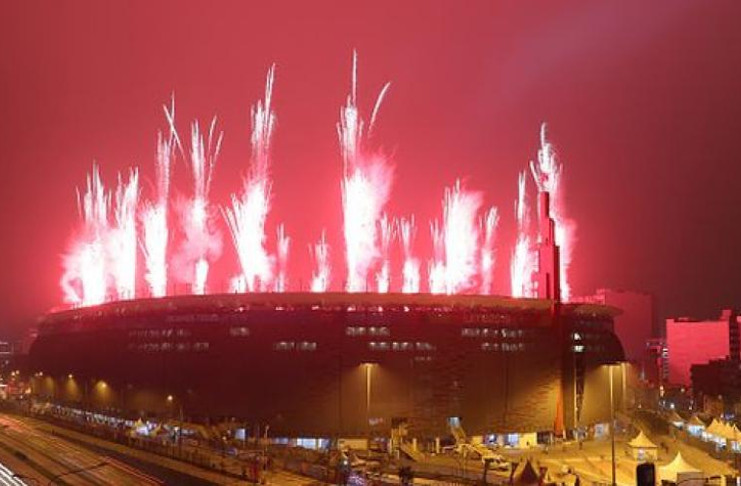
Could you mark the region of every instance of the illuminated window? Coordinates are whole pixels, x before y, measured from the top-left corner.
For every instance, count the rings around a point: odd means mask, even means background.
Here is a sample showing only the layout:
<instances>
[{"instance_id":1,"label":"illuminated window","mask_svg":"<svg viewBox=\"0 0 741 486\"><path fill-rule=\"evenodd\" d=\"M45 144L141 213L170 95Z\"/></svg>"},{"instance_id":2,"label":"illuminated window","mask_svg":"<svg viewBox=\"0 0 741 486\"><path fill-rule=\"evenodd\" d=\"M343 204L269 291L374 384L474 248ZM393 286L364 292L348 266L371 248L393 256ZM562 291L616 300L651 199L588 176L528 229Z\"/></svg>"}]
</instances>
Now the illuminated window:
<instances>
[{"instance_id":1,"label":"illuminated window","mask_svg":"<svg viewBox=\"0 0 741 486\"><path fill-rule=\"evenodd\" d=\"M315 351L317 348L317 343L315 342L308 342L304 341L304 342L299 343L298 349L301 351Z\"/></svg>"},{"instance_id":2,"label":"illuminated window","mask_svg":"<svg viewBox=\"0 0 741 486\"><path fill-rule=\"evenodd\" d=\"M433 351L436 349L435 346L428 342L417 342L416 345L416 349L419 351Z\"/></svg>"},{"instance_id":3,"label":"illuminated window","mask_svg":"<svg viewBox=\"0 0 741 486\"><path fill-rule=\"evenodd\" d=\"M392 349L395 351L407 351L413 349L413 344L409 342L393 342L392 345Z\"/></svg>"},{"instance_id":4,"label":"illuminated window","mask_svg":"<svg viewBox=\"0 0 741 486\"><path fill-rule=\"evenodd\" d=\"M500 347L499 343L495 343L485 342L481 344L481 349L484 351L491 351L495 352L499 351Z\"/></svg>"},{"instance_id":5,"label":"illuminated window","mask_svg":"<svg viewBox=\"0 0 741 486\"><path fill-rule=\"evenodd\" d=\"M281 341L274 344L274 349L277 351L286 351L295 349L295 342L293 342Z\"/></svg>"},{"instance_id":6,"label":"illuminated window","mask_svg":"<svg viewBox=\"0 0 741 486\"><path fill-rule=\"evenodd\" d=\"M209 349L210 345L208 342L197 342L193 344L193 350L196 351L205 351Z\"/></svg>"},{"instance_id":7,"label":"illuminated window","mask_svg":"<svg viewBox=\"0 0 741 486\"><path fill-rule=\"evenodd\" d=\"M362 336L366 334L366 328L364 327L358 327L350 326L346 328L346 335L351 336Z\"/></svg>"},{"instance_id":8,"label":"illuminated window","mask_svg":"<svg viewBox=\"0 0 741 486\"><path fill-rule=\"evenodd\" d=\"M375 342L371 341L373 342L369 342L368 346L370 350L375 351L388 351L389 349L389 343L387 342Z\"/></svg>"},{"instance_id":9,"label":"illuminated window","mask_svg":"<svg viewBox=\"0 0 741 486\"><path fill-rule=\"evenodd\" d=\"M390 332L389 328L384 326L379 326L381 327L369 327L368 330L368 334L372 336L389 336Z\"/></svg>"},{"instance_id":10,"label":"illuminated window","mask_svg":"<svg viewBox=\"0 0 741 486\"><path fill-rule=\"evenodd\" d=\"M248 327L242 326L238 326L234 327L229 328L229 335L233 337L246 337L250 335L250 330Z\"/></svg>"}]
</instances>

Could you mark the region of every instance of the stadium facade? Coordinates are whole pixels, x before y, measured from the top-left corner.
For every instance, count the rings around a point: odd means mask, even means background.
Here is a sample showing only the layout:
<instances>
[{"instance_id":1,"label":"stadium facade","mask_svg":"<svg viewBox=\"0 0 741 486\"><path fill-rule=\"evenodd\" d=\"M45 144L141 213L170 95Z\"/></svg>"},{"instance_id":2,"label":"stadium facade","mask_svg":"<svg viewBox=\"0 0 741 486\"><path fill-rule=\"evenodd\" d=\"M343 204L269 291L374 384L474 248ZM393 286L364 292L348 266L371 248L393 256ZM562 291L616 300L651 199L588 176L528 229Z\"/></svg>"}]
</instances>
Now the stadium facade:
<instances>
[{"instance_id":1,"label":"stadium facade","mask_svg":"<svg viewBox=\"0 0 741 486\"><path fill-rule=\"evenodd\" d=\"M432 437L446 434L449 419L457 416L470 434L567 430L609 420L609 385L607 364L623 360L623 350L612 328L616 309L594 304L564 304L551 300L473 296L325 293L269 293L171 297L118 302L49 314L43 318L29 356L35 392L57 402L132 415L182 413L191 418L234 418L247 424L270 425L271 434L293 437L365 437L369 434L387 435L392 427L405 422L412 437ZM620 374L615 373L615 393L621 390Z\"/></svg>"}]
</instances>

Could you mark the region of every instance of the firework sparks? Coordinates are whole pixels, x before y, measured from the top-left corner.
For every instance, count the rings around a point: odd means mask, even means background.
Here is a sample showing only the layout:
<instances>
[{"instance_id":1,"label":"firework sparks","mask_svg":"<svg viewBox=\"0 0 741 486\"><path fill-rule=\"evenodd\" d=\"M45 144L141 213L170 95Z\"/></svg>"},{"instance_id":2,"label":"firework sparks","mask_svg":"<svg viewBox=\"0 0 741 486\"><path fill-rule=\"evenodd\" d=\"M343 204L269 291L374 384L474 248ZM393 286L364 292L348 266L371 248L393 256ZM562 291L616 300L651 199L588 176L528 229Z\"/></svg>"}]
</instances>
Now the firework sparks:
<instances>
[{"instance_id":1,"label":"firework sparks","mask_svg":"<svg viewBox=\"0 0 741 486\"><path fill-rule=\"evenodd\" d=\"M276 280L275 289L278 292L285 292L288 284L287 269L288 259L290 244L290 238L285 233L285 229L283 223L277 227L277 253L278 271Z\"/></svg>"},{"instance_id":2,"label":"firework sparks","mask_svg":"<svg viewBox=\"0 0 741 486\"><path fill-rule=\"evenodd\" d=\"M360 117L357 105L357 54L353 53L352 90L340 114L340 121L337 126L338 134L344 166L342 185L342 195L346 260L348 272L346 290L350 292L357 292L367 290L367 281L371 270L381 256L379 240L379 221L389 197L393 176L393 170L382 155L365 153L363 145L365 134L364 122ZM367 132L372 131L379 108L390 84L388 82L380 92L373 110Z\"/></svg>"},{"instance_id":3,"label":"firework sparks","mask_svg":"<svg viewBox=\"0 0 741 486\"><path fill-rule=\"evenodd\" d=\"M134 169L129 172L128 181L124 182L120 173L114 199L115 203L114 213L115 221L115 227L111 229L109 236L109 258L116 291L118 299L131 299L136 297L136 274L137 248L136 215L139 191L138 184L138 170Z\"/></svg>"},{"instance_id":4,"label":"firework sparks","mask_svg":"<svg viewBox=\"0 0 741 486\"><path fill-rule=\"evenodd\" d=\"M213 170L219 155L223 133L215 135L216 123L216 116L211 122L207 137L202 134L197 121L192 123L190 159L193 181L193 197L187 201L182 209L182 222L184 237L180 250L180 257L185 267L185 281L191 283L192 293L204 295L211 261L217 258L221 250L221 235L212 225L211 210L208 198Z\"/></svg>"},{"instance_id":5,"label":"firework sparks","mask_svg":"<svg viewBox=\"0 0 741 486\"><path fill-rule=\"evenodd\" d=\"M573 245L575 238L575 223L566 217L562 189L562 180L563 166L557 160L554 148L546 136L547 128L545 123L541 124L540 138L541 146L537 153L538 162L531 161L530 165L533 178L540 192L550 193L551 203L550 217L555 221L555 242L560 250L559 268L560 276L560 291L563 301L569 301L571 292L569 280L569 270L572 258Z\"/></svg>"},{"instance_id":6,"label":"firework sparks","mask_svg":"<svg viewBox=\"0 0 741 486\"><path fill-rule=\"evenodd\" d=\"M381 266L376 275L377 289L378 293L388 293L390 288L390 247L393 236L393 224L386 214L383 214L379 222L380 234Z\"/></svg>"},{"instance_id":7,"label":"firework sparks","mask_svg":"<svg viewBox=\"0 0 741 486\"><path fill-rule=\"evenodd\" d=\"M443 204L444 208L442 236L444 244L445 260L445 291L448 295L465 292L471 288L474 282L478 267L477 263L480 235L476 217L482 202L482 193L464 190L459 179L453 187L446 189Z\"/></svg>"},{"instance_id":8,"label":"firework sparks","mask_svg":"<svg viewBox=\"0 0 741 486\"><path fill-rule=\"evenodd\" d=\"M271 185L269 174L272 136L275 123L275 115L271 107L272 92L274 76L274 65L268 71L266 83L265 98L254 105L251 112L252 126L251 140L252 146L252 155L249 175L245 178L242 195L232 195L232 205L223 212L231 233L242 271L242 278L248 291L252 292L266 289L273 277L272 260L265 246L266 237L265 224L270 209Z\"/></svg>"},{"instance_id":9,"label":"firework sparks","mask_svg":"<svg viewBox=\"0 0 741 486\"><path fill-rule=\"evenodd\" d=\"M534 297L533 277L536 267L536 255L532 248L530 232L530 209L527 198L526 181L526 172L521 172L518 178L518 197L515 203L515 212L517 223L517 238L510 265L511 277L511 292L513 297Z\"/></svg>"},{"instance_id":10,"label":"firework sparks","mask_svg":"<svg viewBox=\"0 0 741 486\"><path fill-rule=\"evenodd\" d=\"M88 176L86 192L77 191L81 222L63 260L64 273L60 282L66 301L74 305L95 305L112 298L128 299L137 297L137 237L144 256L143 276L152 297L167 296L169 279L189 284L193 293L206 294L211 264L221 255L221 237L209 195L213 171L220 154L223 133L217 132L215 117L204 134L197 121L192 124L189 150L186 155L175 127L174 99L164 110L170 129L169 136L157 133L155 195L138 207L139 169L120 175L114 192L107 192L96 164ZM465 189L459 179L444 191L442 218L430 222L433 255L415 255L416 226L414 218L395 220L386 212L393 182L394 169L388 158L369 146L374 126L390 84L386 83L379 92L367 123L358 108L357 53L353 53L350 91L336 127L343 164L341 181L344 255L348 275L343 290L350 292L374 291L385 294L398 287L404 294L421 292L421 262L427 261L427 287L434 294L493 293L493 276L497 260L496 244L499 213L495 206L481 213L483 193ZM240 187L221 211L238 256L239 268L231 282L233 292L287 291L289 275L287 269L291 242L282 223L277 226L274 250L266 229L272 204L272 147L276 118L272 105L275 65L268 68L264 97L251 106L251 153L249 167ZM560 294L567 302L570 296L569 272L575 238L575 224L566 217L563 200L562 165L546 135L546 124L542 124L537 160L529 164L539 195L539 224L544 225L537 238L531 222L526 173L520 174L516 204L517 236L510 263L512 296L539 297L541 285L548 287L545 295L558 295L547 274L560 274ZM311 291L326 292L330 286L329 244L323 231L319 241L308 246L314 266L311 277ZM193 182L192 194L170 202L170 178L176 147L189 163ZM392 270L392 242L398 233L402 252L400 284L395 283ZM176 210L181 228L172 232L168 222L171 204ZM137 236L137 216L143 233ZM548 206L550 215L541 214Z\"/></svg>"},{"instance_id":11,"label":"firework sparks","mask_svg":"<svg viewBox=\"0 0 741 486\"><path fill-rule=\"evenodd\" d=\"M169 239L168 216L170 173L174 143L174 137L172 131L168 140L164 139L162 132L158 134L156 161L157 198L155 203L149 202L144 204L141 215L143 234L142 249L145 259L145 279L149 286L150 293L154 297L164 297L167 292L167 248ZM172 109L172 117L174 117L174 103Z\"/></svg>"},{"instance_id":12,"label":"firework sparks","mask_svg":"<svg viewBox=\"0 0 741 486\"><path fill-rule=\"evenodd\" d=\"M440 294L445 293L446 288L445 281L445 239L443 230L437 220L430 223L430 231L433 244L433 257L428 264L428 280L429 292L433 294Z\"/></svg>"},{"instance_id":13,"label":"firework sparks","mask_svg":"<svg viewBox=\"0 0 741 486\"><path fill-rule=\"evenodd\" d=\"M481 232L483 239L481 250L480 264L481 282L480 293L484 295L488 295L492 293L493 281L493 273L496 262L496 252L495 248L496 232L499 221L499 216L497 208L491 207L480 221Z\"/></svg>"},{"instance_id":14,"label":"firework sparks","mask_svg":"<svg viewBox=\"0 0 741 486\"><path fill-rule=\"evenodd\" d=\"M413 246L416 235L416 227L413 215L410 219L401 219L399 222L399 231L402 243L403 257L402 278L403 276L402 293L420 293L420 263L413 253Z\"/></svg>"},{"instance_id":15,"label":"firework sparks","mask_svg":"<svg viewBox=\"0 0 741 486\"><path fill-rule=\"evenodd\" d=\"M105 240L108 230L108 219L109 197L102 182L98 167L94 164L91 172L87 178L86 192L81 197L78 189L78 207L82 223L81 236L71 244L70 249L64 258L64 266L65 270L61 280L61 284L65 297L65 301L74 305L95 305L105 302L107 282Z\"/></svg>"},{"instance_id":16,"label":"firework sparks","mask_svg":"<svg viewBox=\"0 0 741 486\"><path fill-rule=\"evenodd\" d=\"M329 247L326 241L326 235L323 230L319 242L309 248L315 264L316 269L312 277L311 288L311 292L325 292L329 289L331 270L329 256Z\"/></svg>"}]
</instances>

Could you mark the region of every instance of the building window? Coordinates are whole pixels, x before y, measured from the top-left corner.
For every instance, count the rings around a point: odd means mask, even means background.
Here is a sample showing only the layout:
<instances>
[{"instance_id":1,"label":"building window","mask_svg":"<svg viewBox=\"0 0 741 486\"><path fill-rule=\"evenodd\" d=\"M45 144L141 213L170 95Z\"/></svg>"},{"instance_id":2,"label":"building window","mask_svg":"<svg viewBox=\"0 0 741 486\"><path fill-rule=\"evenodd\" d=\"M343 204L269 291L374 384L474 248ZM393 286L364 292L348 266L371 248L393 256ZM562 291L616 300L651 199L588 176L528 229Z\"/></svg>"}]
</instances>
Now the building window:
<instances>
[{"instance_id":1,"label":"building window","mask_svg":"<svg viewBox=\"0 0 741 486\"><path fill-rule=\"evenodd\" d=\"M234 326L236 327L231 327L229 330L229 335L232 337L246 337L250 335L250 330L248 327L242 326Z\"/></svg>"},{"instance_id":2,"label":"building window","mask_svg":"<svg viewBox=\"0 0 741 486\"><path fill-rule=\"evenodd\" d=\"M317 348L317 343L315 342L308 342L304 341L304 342L299 343L298 349L301 351L315 351Z\"/></svg>"},{"instance_id":3,"label":"building window","mask_svg":"<svg viewBox=\"0 0 741 486\"><path fill-rule=\"evenodd\" d=\"M205 351L209 350L210 344L207 342L197 342L193 344L193 350L196 351Z\"/></svg>"},{"instance_id":4,"label":"building window","mask_svg":"<svg viewBox=\"0 0 741 486\"><path fill-rule=\"evenodd\" d=\"M274 344L274 349L277 351L287 351L295 349L295 342L282 341Z\"/></svg>"},{"instance_id":5,"label":"building window","mask_svg":"<svg viewBox=\"0 0 741 486\"><path fill-rule=\"evenodd\" d=\"M393 342L392 345L392 349L395 351L407 351L413 349L413 344L409 342Z\"/></svg>"},{"instance_id":6,"label":"building window","mask_svg":"<svg viewBox=\"0 0 741 486\"><path fill-rule=\"evenodd\" d=\"M370 350L375 351L388 351L389 349L389 343L387 342L377 342L371 341L373 342L369 342L368 346Z\"/></svg>"},{"instance_id":7,"label":"building window","mask_svg":"<svg viewBox=\"0 0 741 486\"><path fill-rule=\"evenodd\" d=\"M417 351L433 351L436 349L435 346L428 342L418 342L417 341L416 346Z\"/></svg>"},{"instance_id":8,"label":"building window","mask_svg":"<svg viewBox=\"0 0 741 486\"><path fill-rule=\"evenodd\" d=\"M485 342L481 344L481 349L484 351L489 351L498 352L500 347L499 343L495 343Z\"/></svg>"}]
</instances>

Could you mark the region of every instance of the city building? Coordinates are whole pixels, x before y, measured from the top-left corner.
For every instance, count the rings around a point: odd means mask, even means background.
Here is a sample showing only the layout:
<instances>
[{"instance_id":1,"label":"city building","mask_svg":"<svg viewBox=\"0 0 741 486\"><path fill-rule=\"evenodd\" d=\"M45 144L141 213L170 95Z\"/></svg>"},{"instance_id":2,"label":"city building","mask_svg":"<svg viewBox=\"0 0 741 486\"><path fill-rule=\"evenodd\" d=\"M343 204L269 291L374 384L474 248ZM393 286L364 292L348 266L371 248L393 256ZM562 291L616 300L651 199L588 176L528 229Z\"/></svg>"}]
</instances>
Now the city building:
<instances>
[{"instance_id":1,"label":"city building","mask_svg":"<svg viewBox=\"0 0 741 486\"><path fill-rule=\"evenodd\" d=\"M673 384L688 386L692 383L690 370L692 365L708 363L709 361L728 358L735 360L739 360L739 319L737 313L731 310L724 310L718 320L700 320L683 317L679 318L671 318L666 320L666 338L668 354L669 381Z\"/></svg>"},{"instance_id":2,"label":"city building","mask_svg":"<svg viewBox=\"0 0 741 486\"><path fill-rule=\"evenodd\" d=\"M704 405L710 402L719 401L722 408L722 413L736 413L738 406L741 401L741 361L733 359L712 360L703 364L692 364L691 369L691 375L692 387L696 403Z\"/></svg>"},{"instance_id":3,"label":"city building","mask_svg":"<svg viewBox=\"0 0 741 486\"><path fill-rule=\"evenodd\" d=\"M627 360L640 365L645 363L647 356L647 342L659 334L655 321L654 299L651 294L628 290L598 289L594 295L580 298L579 301L595 303L610 306L620 309L621 313L615 317L615 331L623 346Z\"/></svg>"},{"instance_id":4,"label":"city building","mask_svg":"<svg viewBox=\"0 0 741 486\"><path fill-rule=\"evenodd\" d=\"M668 350L665 338L652 338L647 341L646 346L647 357L643 367L643 380L654 385L659 386L669 382Z\"/></svg>"}]
</instances>

